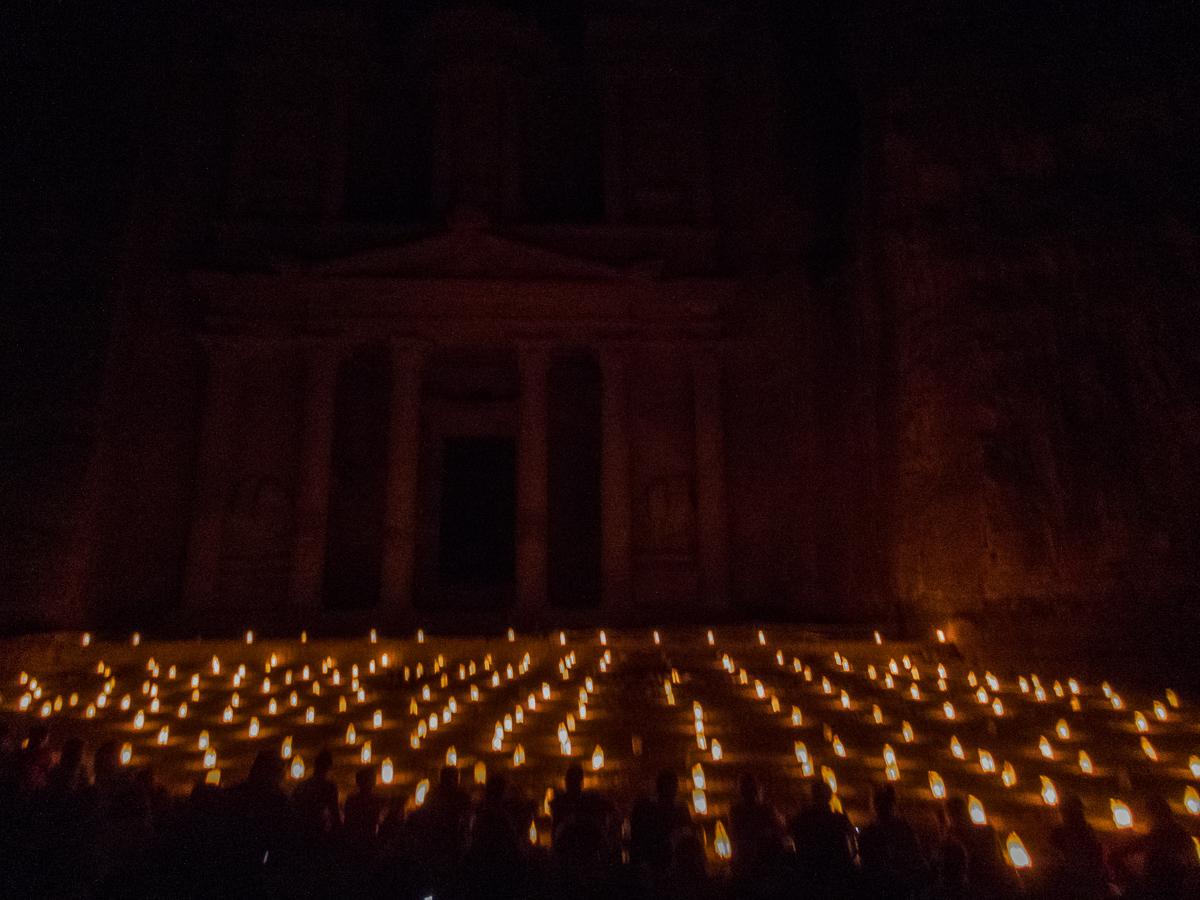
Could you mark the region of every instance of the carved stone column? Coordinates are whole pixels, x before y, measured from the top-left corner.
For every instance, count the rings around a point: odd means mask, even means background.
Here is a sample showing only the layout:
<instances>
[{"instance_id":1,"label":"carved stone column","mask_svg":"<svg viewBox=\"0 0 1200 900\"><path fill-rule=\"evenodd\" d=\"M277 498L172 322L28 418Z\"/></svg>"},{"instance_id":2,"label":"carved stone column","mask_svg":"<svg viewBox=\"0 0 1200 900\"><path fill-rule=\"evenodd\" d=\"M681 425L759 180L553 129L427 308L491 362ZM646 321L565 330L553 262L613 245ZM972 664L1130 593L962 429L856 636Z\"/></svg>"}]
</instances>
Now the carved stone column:
<instances>
[{"instance_id":1,"label":"carved stone column","mask_svg":"<svg viewBox=\"0 0 1200 900\"><path fill-rule=\"evenodd\" d=\"M241 349L234 344L213 338L206 343L209 359L197 477L197 503L194 511L188 549L184 585L184 605L189 616L201 615L217 601L225 506L229 495L229 482L233 451L233 440L238 428L239 379L242 359Z\"/></svg>"},{"instance_id":2,"label":"carved stone column","mask_svg":"<svg viewBox=\"0 0 1200 900\"><path fill-rule=\"evenodd\" d=\"M302 619L316 614L320 610L322 581L324 568L337 378L341 354L337 344L321 343L309 348L309 353L298 486L295 510L295 527L290 596L290 604L293 614Z\"/></svg>"},{"instance_id":3,"label":"carved stone column","mask_svg":"<svg viewBox=\"0 0 1200 900\"><path fill-rule=\"evenodd\" d=\"M417 537L418 465L420 442L420 408L422 373L425 356L424 348L396 346L392 353L393 383L388 442L388 465L380 613L381 622L397 626L409 626L414 619L413 595L415 568L415 549Z\"/></svg>"},{"instance_id":4,"label":"carved stone column","mask_svg":"<svg viewBox=\"0 0 1200 900\"><path fill-rule=\"evenodd\" d=\"M629 612L632 596L632 513L630 489L630 455L627 402L627 359L623 348L606 348L601 351L602 386L601 489L602 517L602 610L605 615L620 618Z\"/></svg>"},{"instance_id":5,"label":"carved stone column","mask_svg":"<svg viewBox=\"0 0 1200 900\"><path fill-rule=\"evenodd\" d=\"M547 397L548 353L544 347L532 345L520 348L521 391L517 447L516 578L516 617L524 627L539 627L545 623L547 615L547 522L548 518L547 457Z\"/></svg>"},{"instance_id":6,"label":"carved stone column","mask_svg":"<svg viewBox=\"0 0 1200 900\"><path fill-rule=\"evenodd\" d=\"M721 393L721 366L718 348L704 345L693 350L693 365L696 444L696 491L698 556L701 602L709 608L727 603L729 570L728 557L727 508Z\"/></svg>"}]
</instances>

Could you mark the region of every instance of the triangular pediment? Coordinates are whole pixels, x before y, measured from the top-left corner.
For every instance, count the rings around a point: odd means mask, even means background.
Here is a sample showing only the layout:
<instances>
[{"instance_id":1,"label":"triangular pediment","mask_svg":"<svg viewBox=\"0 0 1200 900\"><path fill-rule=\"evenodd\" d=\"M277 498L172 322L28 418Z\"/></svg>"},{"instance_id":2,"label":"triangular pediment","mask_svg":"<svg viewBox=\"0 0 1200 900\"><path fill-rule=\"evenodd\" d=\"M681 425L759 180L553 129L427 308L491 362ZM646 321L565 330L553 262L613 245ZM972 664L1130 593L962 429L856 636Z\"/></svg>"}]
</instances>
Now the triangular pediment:
<instances>
[{"instance_id":1,"label":"triangular pediment","mask_svg":"<svg viewBox=\"0 0 1200 900\"><path fill-rule=\"evenodd\" d=\"M501 237L478 225L459 225L443 233L395 246L385 247L320 264L312 272L319 277L442 279L547 280L603 281L624 280L634 276L613 267Z\"/></svg>"}]
</instances>

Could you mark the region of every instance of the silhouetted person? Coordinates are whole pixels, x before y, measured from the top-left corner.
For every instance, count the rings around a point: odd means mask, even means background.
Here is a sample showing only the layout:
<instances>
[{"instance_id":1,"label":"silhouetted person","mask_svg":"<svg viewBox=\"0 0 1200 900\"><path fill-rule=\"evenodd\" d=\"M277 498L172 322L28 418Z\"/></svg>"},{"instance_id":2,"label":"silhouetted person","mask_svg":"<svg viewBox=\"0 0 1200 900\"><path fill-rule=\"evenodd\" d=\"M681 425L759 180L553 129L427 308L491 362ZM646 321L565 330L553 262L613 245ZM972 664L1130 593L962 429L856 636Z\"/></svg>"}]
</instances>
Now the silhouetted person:
<instances>
[{"instance_id":1,"label":"silhouetted person","mask_svg":"<svg viewBox=\"0 0 1200 900\"><path fill-rule=\"evenodd\" d=\"M409 815L405 825L419 879L432 888L435 896L454 883L459 875L470 822L470 798L459 787L459 770L453 766L445 766L440 772L438 785L430 791L423 804Z\"/></svg>"},{"instance_id":2,"label":"silhouetted person","mask_svg":"<svg viewBox=\"0 0 1200 900\"><path fill-rule=\"evenodd\" d=\"M1185 896L1185 891L1195 880L1196 858L1194 845L1188 833L1176 820L1166 800L1159 795L1153 794L1147 798L1147 810L1150 820L1150 832L1134 839L1113 854L1122 863L1125 857L1140 855L1142 859L1142 876L1137 880L1127 895L1148 900L1176 900Z\"/></svg>"},{"instance_id":3,"label":"silhouetted person","mask_svg":"<svg viewBox=\"0 0 1200 900\"><path fill-rule=\"evenodd\" d=\"M745 889L759 893L767 889L767 883L775 878L784 854L786 826L778 811L763 799L762 789L756 777L750 773L742 773L738 783L738 797L730 808L729 823L729 835L732 853L731 870L736 879L755 883Z\"/></svg>"},{"instance_id":4,"label":"silhouetted person","mask_svg":"<svg viewBox=\"0 0 1200 900\"><path fill-rule=\"evenodd\" d=\"M966 851L961 844L952 841L943 843L940 850L937 877L931 896L933 900L970 900L972 894L968 878L968 863Z\"/></svg>"},{"instance_id":5,"label":"silhouetted person","mask_svg":"<svg viewBox=\"0 0 1200 900\"><path fill-rule=\"evenodd\" d=\"M612 807L606 797L597 790L582 790L583 772L579 765L574 764L567 769L564 781L565 790L554 797L550 804L553 827L552 851L556 862L582 877L593 877L598 867L607 866L614 852L611 843L614 815Z\"/></svg>"},{"instance_id":6,"label":"silhouetted person","mask_svg":"<svg viewBox=\"0 0 1200 900\"><path fill-rule=\"evenodd\" d=\"M928 879L928 870L922 849L912 828L899 812L895 788L891 783L875 786L872 797L875 818L860 834L858 840L864 887L868 897L883 900L909 900L919 896Z\"/></svg>"},{"instance_id":7,"label":"silhouetted person","mask_svg":"<svg viewBox=\"0 0 1200 900\"><path fill-rule=\"evenodd\" d=\"M553 844L557 844L560 830L574 815L582 800L584 775L582 767L578 763L573 763L567 768L564 778L564 790L555 793L550 805L553 831Z\"/></svg>"},{"instance_id":8,"label":"silhouetted person","mask_svg":"<svg viewBox=\"0 0 1200 900\"><path fill-rule=\"evenodd\" d=\"M805 895L821 898L842 898L853 889L855 876L855 858L857 851L854 828L845 814L834 810L831 804L834 792L823 779L812 782L810 790L810 803L803 808L792 821L790 828L796 851L796 859Z\"/></svg>"},{"instance_id":9,"label":"silhouetted person","mask_svg":"<svg viewBox=\"0 0 1200 900\"><path fill-rule=\"evenodd\" d=\"M291 804L281 785L287 765L277 747L261 749L256 755L247 780L231 789L228 795L228 830L230 861L236 884L241 891L251 894L257 891L268 892L275 889L284 873L291 874L289 869L294 860L295 823Z\"/></svg>"},{"instance_id":10,"label":"silhouetted person","mask_svg":"<svg viewBox=\"0 0 1200 900\"><path fill-rule=\"evenodd\" d=\"M352 844L362 847L374 846L384 805L382 800L375 792L377 773L375 766L370 764L364 764L355 772L355 781L357 792L348 797L345 804L343 825L348 839Z\"/></svg>"},{"instance_id":11,"label":"silhouetted person","mask_svg":"<svg viewBox=\"0 0 1200 900\"><path fill-rule=\"evenodd\" d=\"M989 824L976 824L970 818L967 801L958 795L946 798L943 809L945 829L943 840L943 852L949 844L957 844L965 852L967 863L967 874L971 895L982 899L1007 897L1014 893L1016 886L1015 876L1005 862L1002 849L993 829Z\"/></svg>"},{"instance_id":12,"label":"silhouetted person","mask_svg":"<svg viewBox=\"0 0 1200 900\"><path fill-rule=\"evenodd\" d=\"M525 893L525 875L524 844L505 803L506 779L502 773L493 773L488 776L483 799L475 814L465 861L467 898L520 898Z\"/></svg>"},{"instance_id":13,"label":"silhouetted person","mask_svg":"<svg viewBox=\"0 0 1200 900\"><path fill-rule=\"evenodd\" d=\"M1052 856L1047 867L1045 894L1065 900L1096 900L1112 896L1103 849L1094 831L1086 820L1082 800L1074 793L1065 793L1060 797L1059 810L1061 821L1050 834Z\"/></svg>"},{"instance_id":14,"label":"silhouetted person","mask_svg":"<svg viewBox=\"0 0 1200 900\"><path fill-rule=\"evenodd\" d=\"M333 763L332 753L327 749L322 749L316 758L312 775L297 786L292 796L292 803L299 825L303 832L305 839L310 840L336 832L341 826L338 789L337 785L329 776Z\"/></svg>"},{"instance_id":15,"label":"silhouetted person","mask_svg":"<svg viewBox=\"0 0 1200 900\"><path fill-rule=\"evenodd\" d=\"M674 858L668 874L666 899L671 900L707 900L718 896L719 887L708 874L706 853L700 837L693 831L680 837L675 847Z\"/></svg>"},{"instance_id":16,"label":"silhouetted person","mask_svg":"<svg viewBox=\"0 0 1200 900\"><path fill-rule=\"evenodd\" d=\"M669 770L661 771L656 780L656 794L654 799L644 798L635 805L631 817L630 854L631 862L636 866L663 873L672 863L673 843L692 832L691 818L686 808L677 800L679 789L677 776Z\"/></svg>"},{"instance_id":17,"label":"silhouetted person","mask_svg":"<svg viewBox=\"0 0 1200 900\"><path fill-rule=\"evenodd\" d=\"M96 875L95 853L99 831L94 800L84 761L83 741L73 737L64 744L57 764L48 771L45 786L34 795L29 837L34 844L32 855L36 860L36 879L46 896L78 896L91 884Z\"/></svg>"}]
</instances>

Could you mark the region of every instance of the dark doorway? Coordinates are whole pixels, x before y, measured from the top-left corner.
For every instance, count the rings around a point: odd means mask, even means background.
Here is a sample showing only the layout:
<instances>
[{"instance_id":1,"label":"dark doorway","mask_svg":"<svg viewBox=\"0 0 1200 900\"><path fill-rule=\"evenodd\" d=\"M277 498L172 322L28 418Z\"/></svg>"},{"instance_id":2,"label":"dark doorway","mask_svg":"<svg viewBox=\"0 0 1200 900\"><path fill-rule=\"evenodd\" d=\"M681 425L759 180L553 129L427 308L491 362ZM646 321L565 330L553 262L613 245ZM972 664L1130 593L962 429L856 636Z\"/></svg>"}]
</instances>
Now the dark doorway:
<instances>
[{"instance_id":1,"label":"dark doorway","mask_svg":"<svg viewBox=\"0 0 1200 900\"><path fill-rule=\"evenodd\" d=\"M343 364L338 378L331 466L331 479L323 594L326 609L370 609L378 603L381 586L388 428L392 381L390 357L386 348L357 353Z\"/></svg>"},{"instance_id":2,"label":"dark doorway","mask_svg":"<svg viewBox=\"0 0 1200 900\"><path fill-rule=\"evenodd\" d=\"M516 456L515 439L505 436L448 437L444 443L442 492L438 556L438 579L444 586L511 588L515 582Z\"/></svg>"},{"instance_id":3,"label":"dark doorway","mask_svg":"<svg viewBox=\"0 0 1200 900\"><path fill-rule=\"evenodd\" d=\"M548 598L551 605L562 608L595 608L601 603L601 446L602 384L600 368L590 355L581 353L557 360L549 372L548 392L549 406L547 459L548 463Z\"/></svg>"}]
</instances>

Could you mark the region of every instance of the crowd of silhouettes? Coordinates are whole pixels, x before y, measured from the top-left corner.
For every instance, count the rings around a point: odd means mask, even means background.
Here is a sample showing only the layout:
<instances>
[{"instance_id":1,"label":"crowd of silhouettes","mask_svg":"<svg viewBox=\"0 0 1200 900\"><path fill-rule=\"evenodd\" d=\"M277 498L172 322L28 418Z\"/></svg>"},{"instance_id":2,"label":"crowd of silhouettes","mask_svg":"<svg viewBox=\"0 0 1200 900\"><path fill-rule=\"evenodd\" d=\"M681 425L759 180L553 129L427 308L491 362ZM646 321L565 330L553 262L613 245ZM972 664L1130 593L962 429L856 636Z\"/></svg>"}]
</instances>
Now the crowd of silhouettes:
<instances>
[{"instance_id":1,"label":"crowd of silhouettes","mask_svg":"<svg viewBox=\"0 0 1200 900\"><path fill-rule=\"evenodd\" d=\"M20 741L0 721L0 897L57 900L76 898L375 898L461 900L556 897L571 900L630 897L658 900L785 900L1005 900L1022 897L1070 900L1128 897L1140 900L1180 900L1200 896L1195 845L1163 799L1147 796L1148 830L1120 837L1106 850L1087 821L1080 797L1064 794L1044 859L1022 874L1009 865L993 828L972 821L963 797L949 796L940 807L940 827L928 835L909 824L893 783L873 787L871 819L858 829L840 809L828 784L814 778L806 802L789 819L770 802L756 773L742 772L726 819L732 855L727 865L711 865L706 843L712 836L681 801L679 775L663 770L648 793L625 811L602 791L585 788L583 769L571 764L545 811L536 800L511 795L505 773L490 772L483 787L461 785L457 767L445 767L420 806L391 804L377 792L378 768L366 763L354 771L355 790L341 800L329 751L320 752L308 777L286 792L286 763L276 746L260 751L243 783L219 788L200 779L187 797L174 797L157 782L152 768L121 765L118 744L110 741L95 749L89 770L83 741L71 738L55 750L48 730L40 722ZM531 824L544 835L550 840L530 841Z\"/></svg>"}]
</instances>

